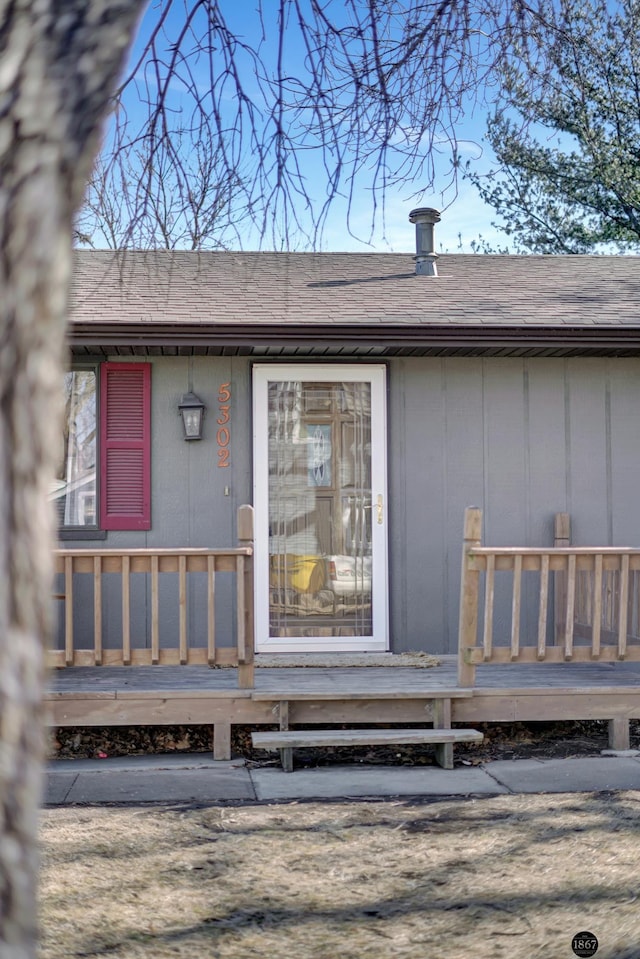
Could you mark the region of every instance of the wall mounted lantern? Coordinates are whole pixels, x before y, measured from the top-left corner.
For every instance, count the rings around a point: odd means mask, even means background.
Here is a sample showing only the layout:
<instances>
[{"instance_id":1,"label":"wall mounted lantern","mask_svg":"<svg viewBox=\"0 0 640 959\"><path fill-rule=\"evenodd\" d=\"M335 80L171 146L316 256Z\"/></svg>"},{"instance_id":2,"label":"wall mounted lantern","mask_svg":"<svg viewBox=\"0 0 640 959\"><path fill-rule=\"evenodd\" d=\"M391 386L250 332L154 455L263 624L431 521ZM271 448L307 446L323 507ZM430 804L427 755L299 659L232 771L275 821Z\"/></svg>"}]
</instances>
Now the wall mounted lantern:
<instances>
[{"instance_id":1,"label":"wall mounted lantern","mask_svg":"<svg viewBox=\"0 0 640 959\"><path fill-rule=\"evenodd\" d=\"M205 405L199 397L191 391L183 396L178 408L182 419L184 431L184 439L188 441L202 439L202 429L205 407Z\"/></svg>"}]
</instances>

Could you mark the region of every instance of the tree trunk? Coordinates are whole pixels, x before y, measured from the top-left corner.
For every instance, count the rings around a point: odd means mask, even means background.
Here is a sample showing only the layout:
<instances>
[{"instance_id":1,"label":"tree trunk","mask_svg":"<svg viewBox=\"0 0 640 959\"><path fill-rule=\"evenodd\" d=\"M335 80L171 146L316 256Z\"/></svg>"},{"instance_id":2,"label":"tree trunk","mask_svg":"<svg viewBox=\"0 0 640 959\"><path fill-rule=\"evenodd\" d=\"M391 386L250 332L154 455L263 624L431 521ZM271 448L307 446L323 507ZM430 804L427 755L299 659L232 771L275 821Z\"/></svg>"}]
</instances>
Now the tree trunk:
<instances>
[{"instance_id":1,"label":"tree trunk","mask_svg":"<svg viewBox=\"0 0 640 959\"><path fill-rule=\"evenodd\" d=\"M70 274L72 221L98 144L99 129L143 0L0 0L0 959L31 959L36 949L37 812L41 793L41 769L44 753L43 648L48 632L51 582L52 514L47 502L59 435L67 291Z\"/></svg>"}]
</instances>

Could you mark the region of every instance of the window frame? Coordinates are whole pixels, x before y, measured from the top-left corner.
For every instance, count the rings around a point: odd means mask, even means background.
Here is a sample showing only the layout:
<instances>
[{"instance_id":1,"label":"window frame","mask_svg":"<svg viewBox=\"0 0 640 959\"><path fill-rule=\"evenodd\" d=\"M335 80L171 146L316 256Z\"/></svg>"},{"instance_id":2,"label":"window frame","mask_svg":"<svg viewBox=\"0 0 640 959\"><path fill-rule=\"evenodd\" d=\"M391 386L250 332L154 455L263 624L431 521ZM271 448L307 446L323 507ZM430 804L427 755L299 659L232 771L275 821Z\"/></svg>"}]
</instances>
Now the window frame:
<instances>
[{"instance_id":1,"label":"window frame","mask_svg":"<svg viewBox=\"0 0 640 959\"><path fill-rule=\"evenodd\" d=\"M152 365L148 363L129 363L102 357L87 357L72 362L65 372L92 371L95 377L96 450L95 457L96 480L95 485L96 509L96 523L91 525L58 525L57 536L59 541L78 541L105 540L110 532L123 531L146 531L151 529L152 502ZM143 452L142 478L144 508L141 515L114 514L105 521L109 505L105 499L107 492L108 445L105 431L109 408L105 405L108 388L107 373L117 367L138 372L144 369L143 380L143 437L141 441Z\"/></svg>"},{"instance_id":2,"label":"window frame","mask_svg":"<svg viewBox=\"0 0 640 959\"><path fill-rule=\"evenodd\" d=\"M78 371L92 371L95 376L95 412L96 434L96 460L95 467L96 475L95 486L96 506L95 513L96 519L95 524L87 525L69 525L59 524L57 530L58 540L63 541L103 540L107 538L107 531L100 526L100 474L101 446L99 433L100 415L100 370L103 360L93 357L72 362L64 372L71 373Z\"/></svg>"}]
</instances>

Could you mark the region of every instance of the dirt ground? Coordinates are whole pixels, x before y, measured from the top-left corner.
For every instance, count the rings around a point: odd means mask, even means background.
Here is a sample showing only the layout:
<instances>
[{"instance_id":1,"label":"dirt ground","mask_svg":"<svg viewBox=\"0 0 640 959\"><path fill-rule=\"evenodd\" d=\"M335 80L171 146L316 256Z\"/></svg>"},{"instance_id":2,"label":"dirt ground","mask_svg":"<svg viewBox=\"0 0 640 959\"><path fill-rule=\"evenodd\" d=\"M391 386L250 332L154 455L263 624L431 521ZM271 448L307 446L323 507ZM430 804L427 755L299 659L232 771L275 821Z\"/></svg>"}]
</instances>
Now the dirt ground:
<instances>
[{"instance_id":1,"label":"dirt ground","mask_svg":"<svg viewBox=\"0 0 640 959\"><path fill-rule=\"evenodd\" d=\"M457 763L476 764L495 759L534 758L565 758L579 756L598 755L607 745L607 723L603 721L555 722L475 724L485 735L484 743L456 745L455 756ZM161 754L181 752L212 752L212 727L206 726L113 727L60 727L51 732L51 758L74 759L143 754ZM433 747L393 746L386 747L364 747L345 749L296 750L296 764L300 766L350 762L384 764L428 765L435 763ZM279 763L275 755L252 749L250 734L252 727L234 726L232 730L232 754L257 763ZM640 747L640 722L635 720L630 723L631 743L634 748Z\"/></svg>"},{"instance_id":2,"label":"dirt ground","mask_svg":"<svg viewBox=\"0 0 640 959\"><path fill-rule=\"evenodd\" d=\"M600 944L596 959L640 959L640 792L614 794L515 796L428 802L366 802L223 806L78 807L47 809L42 813L41 959L108 956L112 959L286 959L398 959L572 959L571 938L582 930L595 934Z\"/></svg>"}]
</instances>

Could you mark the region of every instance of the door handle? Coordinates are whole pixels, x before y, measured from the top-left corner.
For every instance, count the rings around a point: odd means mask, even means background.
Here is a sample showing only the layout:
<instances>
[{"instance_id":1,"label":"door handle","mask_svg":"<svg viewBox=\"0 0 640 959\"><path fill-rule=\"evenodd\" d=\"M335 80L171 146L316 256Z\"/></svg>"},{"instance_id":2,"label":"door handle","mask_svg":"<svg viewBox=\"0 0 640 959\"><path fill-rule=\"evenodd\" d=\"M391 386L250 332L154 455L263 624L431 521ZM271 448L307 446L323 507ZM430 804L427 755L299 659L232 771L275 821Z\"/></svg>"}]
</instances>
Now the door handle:
<instances>
[{"instance_id":1,"label":"door handle","mask_svg":"<svg viewBox=\"0 0 640 959\"><path fill-rule=\"evenodd\" d=\"M377 523L382 526L383 520L383 498L382 494L378 494L377 499L376 505L377 517Z\"/></svg>"}]
</instances>

